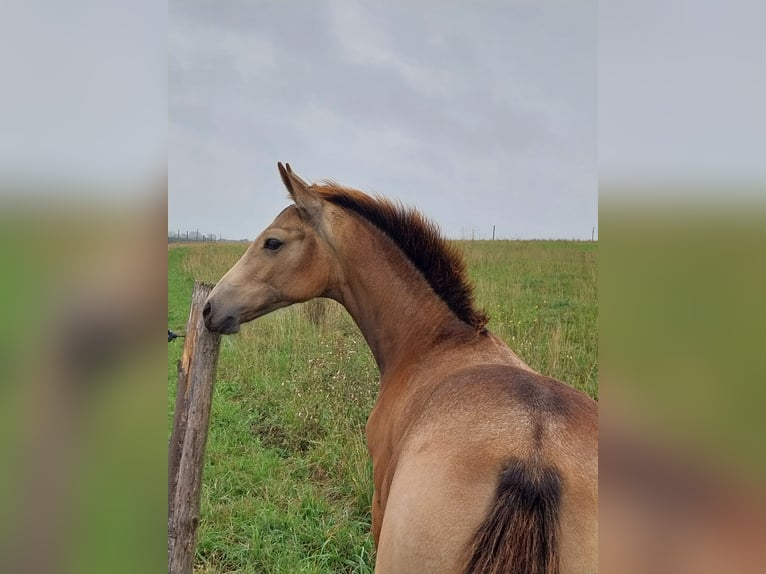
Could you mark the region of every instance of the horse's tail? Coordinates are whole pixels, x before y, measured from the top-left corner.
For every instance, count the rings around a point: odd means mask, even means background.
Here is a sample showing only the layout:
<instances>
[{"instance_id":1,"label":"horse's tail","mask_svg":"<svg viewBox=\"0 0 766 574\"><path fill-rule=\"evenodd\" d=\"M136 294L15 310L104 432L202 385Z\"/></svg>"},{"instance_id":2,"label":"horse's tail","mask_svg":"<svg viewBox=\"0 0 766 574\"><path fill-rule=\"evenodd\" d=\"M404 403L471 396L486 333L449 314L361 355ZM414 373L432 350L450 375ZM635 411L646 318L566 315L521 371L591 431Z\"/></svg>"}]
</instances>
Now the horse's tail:
<instances>
[{"instance_id":1,"label":"horse's tail","mask_svg":"<svg viewBox=\"0 0 766 574\"><path fill-rule=\"evenodd\" d=\"M470 559L464 574L559 574L559 519L561 492L560 476L555 469L515 459L502 474L497 490L497 495L489 514L474 536L470 550Z\"/></svg>"}]
</instances>

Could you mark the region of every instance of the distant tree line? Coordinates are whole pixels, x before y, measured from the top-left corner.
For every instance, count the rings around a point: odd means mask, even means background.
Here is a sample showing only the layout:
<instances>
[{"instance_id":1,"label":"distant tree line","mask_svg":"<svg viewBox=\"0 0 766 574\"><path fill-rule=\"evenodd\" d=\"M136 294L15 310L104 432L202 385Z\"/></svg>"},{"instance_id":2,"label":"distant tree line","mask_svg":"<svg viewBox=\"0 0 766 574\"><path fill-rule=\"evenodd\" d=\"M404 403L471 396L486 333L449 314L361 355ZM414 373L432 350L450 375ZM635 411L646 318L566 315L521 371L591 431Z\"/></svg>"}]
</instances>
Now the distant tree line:
<instances>
[{"instance_id":1,"label":"distant tree line","mask_svg":"<svg viewBox=\"0 0 766 574\"><path fill-rule=\"evenodd\" d=\"M184 231L177 230L168 232L168 243L187 242L207 242L232 241L249 242L250 240L245 238L237 240L225 239L219 234L202 234L197 230L192 231L188 230Z\"/></svg>"}]
</instances>

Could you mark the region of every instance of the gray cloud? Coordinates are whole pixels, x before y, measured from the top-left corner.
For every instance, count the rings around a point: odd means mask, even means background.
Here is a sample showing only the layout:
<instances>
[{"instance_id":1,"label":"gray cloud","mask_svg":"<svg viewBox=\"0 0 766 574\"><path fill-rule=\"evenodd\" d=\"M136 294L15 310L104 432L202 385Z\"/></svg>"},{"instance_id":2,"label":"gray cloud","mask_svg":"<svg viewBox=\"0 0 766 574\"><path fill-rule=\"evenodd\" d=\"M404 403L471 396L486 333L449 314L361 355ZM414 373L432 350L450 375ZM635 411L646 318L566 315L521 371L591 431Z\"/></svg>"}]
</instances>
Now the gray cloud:
<instances>
[{"instance_id":1,"label":"gray cloud","mask_svg":"<svg viewBox=\"0 0 766 574\"><path fill-rule=\"evenodd\" d=\"M503 237L588 237L597 217L596 130L596 3L434 3L267 2L173 3L169 14L169 228L196 228L230 237L253 237L287 203L274 164L289 160L299 174L311 180L324 178L414 204L439 223L448 235L488 236L494 223Z\"/></svg>"}]
</instances>

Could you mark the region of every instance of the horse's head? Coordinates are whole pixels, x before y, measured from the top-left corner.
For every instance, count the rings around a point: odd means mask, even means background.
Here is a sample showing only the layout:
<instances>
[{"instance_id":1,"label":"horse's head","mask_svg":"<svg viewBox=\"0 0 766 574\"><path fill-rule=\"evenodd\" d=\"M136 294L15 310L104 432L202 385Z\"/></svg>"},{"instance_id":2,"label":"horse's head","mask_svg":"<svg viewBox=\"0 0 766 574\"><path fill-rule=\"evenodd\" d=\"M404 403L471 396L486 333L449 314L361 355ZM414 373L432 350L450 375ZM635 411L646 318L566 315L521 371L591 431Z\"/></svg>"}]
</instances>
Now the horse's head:
<instances>
[{"instance_id":1,"label":"horse's head","mask_svg":"<svg viewBox=\"0 0 766 574\"><path fill-rule=\"evenodd\" d=\"M326 233L323 214L325 203L287 166L278 165L283 182L295 203L281 212L271 224L258 236L238 262L225 274L210 293L203 310L205 324L209 330L227 334L238 332L241 324L288 305L328 294L332 287L333 263Z\"/></svg>"}]
</instances>

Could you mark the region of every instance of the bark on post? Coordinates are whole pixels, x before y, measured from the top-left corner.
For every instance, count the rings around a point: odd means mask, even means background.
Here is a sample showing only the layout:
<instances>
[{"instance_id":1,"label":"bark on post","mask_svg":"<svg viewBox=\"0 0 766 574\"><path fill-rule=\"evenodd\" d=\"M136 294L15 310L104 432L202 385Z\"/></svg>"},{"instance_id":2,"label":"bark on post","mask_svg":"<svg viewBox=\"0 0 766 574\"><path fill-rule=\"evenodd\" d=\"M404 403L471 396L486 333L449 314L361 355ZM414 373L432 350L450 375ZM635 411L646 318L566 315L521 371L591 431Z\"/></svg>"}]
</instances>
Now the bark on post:
<instances>
[{"instance_id":1,"label":"bark on post","mask_svg":"<svg viewBox=\"0 0 766 574\"><path fill-rule=\"evenodd\" d=\"M205 451L216 369L220 346L220 335L209 331L205 328L202 317L203 306L213 286L197 281L194 286L189 318L186 329L183 354L179 366L176 403L173 426L169 447L168 468L168 574L191 574L195 550L200 510L200 495Z\"/></svg>"}]
</instances>

